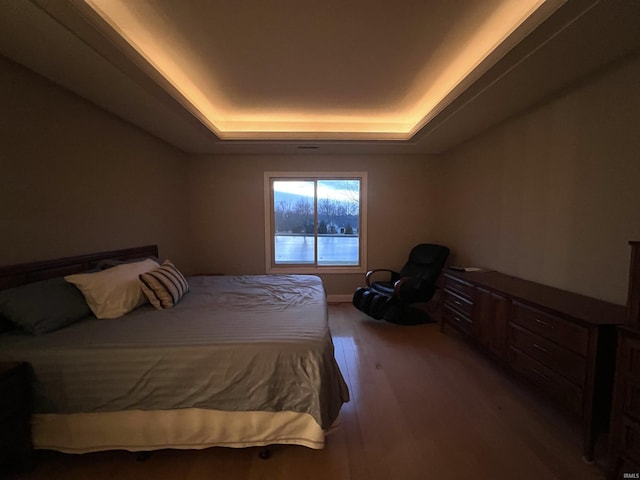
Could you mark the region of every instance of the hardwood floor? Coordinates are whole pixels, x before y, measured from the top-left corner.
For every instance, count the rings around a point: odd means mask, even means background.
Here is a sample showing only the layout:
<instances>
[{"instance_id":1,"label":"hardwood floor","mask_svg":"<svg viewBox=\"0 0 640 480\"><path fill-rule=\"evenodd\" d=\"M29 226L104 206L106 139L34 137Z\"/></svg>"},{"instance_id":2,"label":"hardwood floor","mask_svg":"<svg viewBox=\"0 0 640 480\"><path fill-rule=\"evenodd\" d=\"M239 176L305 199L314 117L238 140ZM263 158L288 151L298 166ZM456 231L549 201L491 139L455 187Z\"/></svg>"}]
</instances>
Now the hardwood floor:
<instances>
[{"instance_id":1,"label":"hardwood floor","mask_svg":"<svg viewBox=\"0 0 640 480\"><path fill-rule=\"evenodd\" d=\"M220 448L192 451L169 450L156 452L145 462L136 461L136 454L119 451L80 455L67 455L40 451L35 471L15 478L34 480L170 479L181 480L221 479L265 479L408 480L413 479L456 480L468 478L476 480L527 479L536 480L601 479L605 476L600 466L585 463L581 457L581 438L578 428L545 402L450 332L441 335L438 325L399 326L370 319L347 304L330 305L330 321L338 362L350 389L351 401L343 407L338 428L328 437L325 449L320 451L294 446L274 446L272 457L266 461L259 458L257 448L239 450Z\"/></svg>"}]
</instances>

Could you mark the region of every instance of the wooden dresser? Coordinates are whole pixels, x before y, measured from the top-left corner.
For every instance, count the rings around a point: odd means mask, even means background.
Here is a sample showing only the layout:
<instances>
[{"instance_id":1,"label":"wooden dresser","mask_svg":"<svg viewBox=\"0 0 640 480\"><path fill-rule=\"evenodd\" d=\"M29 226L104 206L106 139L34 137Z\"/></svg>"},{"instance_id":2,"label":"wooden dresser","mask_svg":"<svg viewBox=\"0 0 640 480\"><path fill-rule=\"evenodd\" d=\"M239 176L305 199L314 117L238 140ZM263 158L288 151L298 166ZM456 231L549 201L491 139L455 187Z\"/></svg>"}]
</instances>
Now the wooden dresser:
<instances>
[{"instance_id":1,"label":"wooden dresser","mask_svg":"<svg viewBox=\"0 0 640 480\"><path fill-rule=\"evenodd\" d=\"M621 306L506 275L495 271L465 272L445 270L444 306L441 327L452 326L496 360L503 364L569 413L582 421L584 436L584 457L589 460L593 459L597 434L607 430L610 416L616 345L616 326L624 322L625 308Z\"/></svg>"},{"instance_id":2,"label":"wooden dresser","mask_svg":"<svg viewBox=\"0 0 640 480\"><path fill-rule=\"evenodd\" d=\"M618 337L619 344L616 371L614 399L611 423L610 448L610 458L608 472L608 479L640 478L640 242L630 242L631 248L631 256L627 305L627 314L625 325L619 328Z\"/></svg>"},{"instance_id":3,"label":"wooden dresser","mask_svg":"<svg viewBox=\"0 0 640 480\"><path fill-rule=\"evenodd\" d=\"M16 471L29 470L33 465L30 423L31 408L29 383L28 382L27 363L0 363L0 479Z\"/></svg>"}]
</instances>

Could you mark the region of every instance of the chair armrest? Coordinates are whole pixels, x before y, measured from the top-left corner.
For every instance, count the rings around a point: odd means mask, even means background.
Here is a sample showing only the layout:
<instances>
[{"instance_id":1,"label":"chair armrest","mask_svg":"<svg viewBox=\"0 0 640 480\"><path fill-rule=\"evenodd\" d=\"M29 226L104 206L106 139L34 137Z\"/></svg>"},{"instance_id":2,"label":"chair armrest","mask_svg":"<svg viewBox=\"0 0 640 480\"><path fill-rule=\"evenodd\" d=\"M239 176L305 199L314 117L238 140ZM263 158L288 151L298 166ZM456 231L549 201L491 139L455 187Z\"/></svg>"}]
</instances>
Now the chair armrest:
<instances>
[{"instance_id":1,"label":"chair armrest","mask_svg":"<svg viewBox=\"0 0 640 480\"><path fill-rule=\"evenodd\" d=\"M402 300L401 292L403 285L404 285L408 282L413 279L415 279L415 277L405 276L397 280L394 284L394 297L400 300Z\"/></svg>"},{"instance_id":2,"label":"chair armrest","mask_svg":"<svg viewBox=\"0 0 640 480\"><path fill-rule=\"evenodd\" d=\"M369 288L371 286L372 278L374 275L380 272L386 272L390 273L391 281L395 278L399 277L399 273L395 271L389 269L385 269L381 268L382 269L377 269L371 270L367 272L365 278L366 284Z\"/></svg>"},{"instance_id":3,"label":"chair armrest","mask_svg":"<svg viewBox=\"0 0 640 480\"><path fill-rule=\"evenodd\" d=\"M409 282L414 281L416 282L413 291L418 293L418 295L422 295L422 290L424 286L421 280L416 277L406 276L402 277L394 283L394 297L402 301L407 301L407 298L403 298L401 293L404 286L409 284ZM433 288L434 291L442 288L435 285L429 284L427 288ZM406 288L405 291L406 294Z\"/></svg>"}]
</instances>

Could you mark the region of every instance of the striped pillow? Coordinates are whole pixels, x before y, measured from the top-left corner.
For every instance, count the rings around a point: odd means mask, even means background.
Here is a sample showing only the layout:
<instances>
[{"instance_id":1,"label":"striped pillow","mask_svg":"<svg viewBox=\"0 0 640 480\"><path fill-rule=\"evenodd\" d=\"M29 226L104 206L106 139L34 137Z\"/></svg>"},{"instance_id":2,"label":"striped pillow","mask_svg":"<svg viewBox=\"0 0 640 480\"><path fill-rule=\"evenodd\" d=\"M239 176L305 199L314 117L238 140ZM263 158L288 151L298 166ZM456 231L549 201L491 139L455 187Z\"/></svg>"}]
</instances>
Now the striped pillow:
<instances>
[{"instance_id":1,"label":"striped pillow","mask_svg":"<svg viewBox=\"0 0 640 480\"><path fill-rule=\"evenodd\" d=\"M158 310L172 308L182 297L189 290L189 286L183 274L177 269L173 263L167 260L158 268L139 275L142 290L152 305Z\"/></svg>"}]
</instances>

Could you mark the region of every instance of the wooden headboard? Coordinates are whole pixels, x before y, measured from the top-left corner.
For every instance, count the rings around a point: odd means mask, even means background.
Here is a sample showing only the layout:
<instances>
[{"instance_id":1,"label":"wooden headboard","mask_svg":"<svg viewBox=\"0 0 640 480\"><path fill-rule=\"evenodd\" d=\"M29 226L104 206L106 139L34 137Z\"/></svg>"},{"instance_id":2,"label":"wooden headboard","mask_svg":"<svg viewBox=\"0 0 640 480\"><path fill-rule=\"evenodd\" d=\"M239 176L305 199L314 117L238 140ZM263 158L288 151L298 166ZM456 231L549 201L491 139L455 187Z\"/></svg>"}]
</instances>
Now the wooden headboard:
<instances>
[{"instance_id":1,"label":"wooden headboard","mask_svg":"<svg viewBox=\"0 0 640 480\"><path fill-rule=\"evenodd\" d=\"M93 269L99 262L106 260L128 260L146 257L158 257L158 245L148 245L139 247L95 253L49 260L0 267L0 290L50 278L68 275Z\"/></svg>"}]
</instances>

